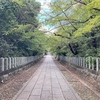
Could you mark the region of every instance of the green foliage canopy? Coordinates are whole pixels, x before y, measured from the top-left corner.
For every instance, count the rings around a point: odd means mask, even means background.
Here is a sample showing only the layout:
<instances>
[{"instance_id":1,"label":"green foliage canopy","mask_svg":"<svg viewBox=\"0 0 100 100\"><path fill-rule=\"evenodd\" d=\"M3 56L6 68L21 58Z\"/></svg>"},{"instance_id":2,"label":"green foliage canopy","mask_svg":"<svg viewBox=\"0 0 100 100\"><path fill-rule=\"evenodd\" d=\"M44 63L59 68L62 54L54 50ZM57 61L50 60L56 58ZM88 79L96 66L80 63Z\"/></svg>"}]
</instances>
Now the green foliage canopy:
<instances>
[{"instance_id":1,"label":"green foliage canopy","mask_svg":"<svg viewBox=\"0 0 100 100\"><path fill-rule=\"evenodd\" d=\"M37 15L39 14L40 10L40 3L39 3L34 0L0 0L0 57L17 56L30 56L40 54L44 52L45 51L44 42L46 41L46 37L44 33L43 32L38 30L38 27L39 23L37 19ZM44 41L41 40L45 39L44 40Z\"/></svg>"},{"instance_id":2,"label":"green foliage canopy","mask_svg":"<svg viewBox=\"0 0 100 100\"><path fill-rule=\"evenodd\" d=\"M60 54L72 56L100 56L100 51L99 53L100 47L100 30L100 1L98 0L62 0L55 0L52 4L51 2L51 7L52 11L50 12L53 14L48 14L48 16L50 16L48 20L47 18L46 24L53 25L54 29L58 30L56 31L52 37L53 41L54 41L56 37L57 40L52 44L55 44L56 45L50 48L56 53L59 54L60 51ZM62 42L61 39L57 38L59 37L62 38ZM59 43L57 45L56 41L57 42L59 41ZM56 48L54 49L53 47L54 47Z\"/></svg>"}]
</instances>

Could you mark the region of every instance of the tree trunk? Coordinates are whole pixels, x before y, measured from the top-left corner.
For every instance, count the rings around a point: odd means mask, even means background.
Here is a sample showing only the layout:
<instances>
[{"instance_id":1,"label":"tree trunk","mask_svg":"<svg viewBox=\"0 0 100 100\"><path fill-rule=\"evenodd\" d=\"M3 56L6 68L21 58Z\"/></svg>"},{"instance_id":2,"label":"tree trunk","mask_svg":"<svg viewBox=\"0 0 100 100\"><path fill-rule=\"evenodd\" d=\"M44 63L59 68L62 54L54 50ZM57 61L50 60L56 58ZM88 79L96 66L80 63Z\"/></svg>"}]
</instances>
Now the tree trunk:
<instances>
[{"instance_id":1,"label":"tree trunk","mask_svg":"<svg viewBox=\"0 0 100 100\"><path fill-rule=\"evenodd\" d=\"M70 44L68 45L71 52L75 55L79 54L78 53L75 47L74 47Z\"/></svg>"}]
</instances>

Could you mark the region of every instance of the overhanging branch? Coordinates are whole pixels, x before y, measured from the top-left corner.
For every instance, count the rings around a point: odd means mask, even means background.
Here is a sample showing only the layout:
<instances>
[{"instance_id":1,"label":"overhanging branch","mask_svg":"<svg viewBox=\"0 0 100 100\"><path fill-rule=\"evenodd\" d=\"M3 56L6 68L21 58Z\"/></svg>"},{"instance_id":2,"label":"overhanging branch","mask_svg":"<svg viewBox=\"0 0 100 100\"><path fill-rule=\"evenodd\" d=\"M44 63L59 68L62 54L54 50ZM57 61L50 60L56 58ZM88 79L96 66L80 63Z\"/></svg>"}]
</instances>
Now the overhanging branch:
<instances>
[{"instance_id":1,"label":"overhanging branch","mask_svg":"<svg viewBox=\"0 0 100 100\"><path fill-rule=\"evenodd\" d=\"M59 36L63 38L71 39L71 38L67 36L62 36L64 35L54 33L55 36Z\"/></svg>"},{"instance_id":2,"label":"overhanging branch","mask_svg":"<svg viewBox=\"0 0 100 100\"><path fill-rule=\"evenodd\" d=\"M81 0L73 0L76 1L76 2L84 5L88 5L86 3Z\"/></svg>"},{"instance_id":3,"label":"overhanging branch","mask_svg":"<svg viewBox=\"0 0 100 100\"><path fill-rule=\"evenodd\" d=\"M100 9L98 8L92 8L95 10L100 11Z\"/></svg>"},{"instance_id":4,"label":"overhanging branch","mask_svg":"<svg viewBox=\"0 0 100 100\"><path fill-rule=\"evenodd\" d=\"M84 5L88 5L86 3L81 0L73 0L76 1L76 2L81 4ZM98 8L92 8L95 10L100 11L100 9Z\"/></svg>"}]
</instances>

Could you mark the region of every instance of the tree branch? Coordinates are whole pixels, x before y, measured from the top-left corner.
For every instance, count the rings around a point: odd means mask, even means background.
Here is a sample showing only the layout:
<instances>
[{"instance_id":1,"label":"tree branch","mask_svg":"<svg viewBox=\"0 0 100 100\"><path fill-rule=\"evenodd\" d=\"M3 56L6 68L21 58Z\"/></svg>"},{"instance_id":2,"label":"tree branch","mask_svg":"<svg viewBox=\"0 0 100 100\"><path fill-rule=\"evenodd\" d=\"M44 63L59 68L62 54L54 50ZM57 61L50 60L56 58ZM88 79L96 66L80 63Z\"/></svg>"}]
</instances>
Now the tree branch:
<instances>
[{"instance_id":1,"label":"tree branch","mask_svg":"<svg viewBox=\"0 0 100 100\"><path fill-rule=\"evenodd\" d=\"M70 37L64 36L63 35L54 33L55 36L59 36L63 38L72 39Z\"/></svg>"},{"instance_id":2,"label":"tree branch","mask_svg":"<svg viewBox=\"0 0 100 100\"><path fill-rule=\"evenodd\" d=\"M86 3L81 0L73 0L76 1L76 2L84 5L88 5Z\"/></svg>"},{"instance_id":3,"label":"tree branch","mask_svg":"<svg viewBox=\"0 0 100 100\"><path fill-rule=\"evenodd\" d=\"M64 31L65 29L61 23L61 21L59 21L61 26Z\"/></svg>"},{"instance_id":4,"label":"tree branch","mask_svg":"<svg viewBox=\"0 0 100 100\"><path fill-rule=\"evenodd\" d=\"M88 21L95 16L93 15L92 14L89 18L83 21L79 21L75 19L71 19L69 18L66 20L72 20L71 23L76 23L74 24L80 23L84 23ZM67 19L62 19L65 20ZM61 21L63 20L58 20ZM73 20L74 20L74 21L73 22Z\"/></svg>"},{"instance_id":5,"label":"tree branch","mask_svg":"<svg viewBox=\"0 0 100 100\"><path fill-rule=\"evenodd\" d=\"M79 54L78 53L76 48L75 48L69 43L68 45L71 52L75 55Z\"/></svg>"},{"instance_id":6,"label":"tree branch","mask_svg":"<svg viewBox=\"0 0 100 100\"><path fill-rule=\"evenodd\" d=\"M100 9L96 8L92 8L95 10L100 11Z\"/></svg>"},{"instance_id":7,"label":"tree branch","mask_svg":"<svg viewBox=\"0 0 100 100\"><path fill-rule=\"evenodd\" d=\"M65 10L63 10L58 4L58 6L61 10L61 12L65 15L67 21L71 24L74 29L77 30L77 28L72 24L73 23L68 20L67 19L70 19L69 18L65 12ZM71 6L72 6L72 5L71 4Z\"/></svg>"},{"instance_id":8,"label":"tree branch","mask_svg":"<svg viewBox=\"0 0 100 100\"><path fill-rule=\"evenodd\" d=\"M63 13L64 12L61 12L54 16L52 16L45 11L43 10L44 11L46 15L50 16L50 18L45 21L48 21L52 19L57 17ZM72 6L77 4L78 3L74 3L72 4L63 11L66 11L72 7ZM53 13L53 12L52 11L52 13Z\"/></svg>"},{"instance_id":9,"label":"tree branch","mask_svg":"<svg viewBox=\"0 0 100 100\"><path fill-rule=\"evenodd\" d=\"M61 21L59 21L62 28L62 29L66 31L66 30L61 23ZM71 33L67 31L67 32L71 37Z\"/></svg>"},{"instance_id":10,"label":"tree branch","mask_svg":"<svg viewBox=\"0 0 100 100\"><path fill-rule=\"evenodd\" d=\"M86 3L81 0L73 0L76 1L76 2L84 5L88 5ZM100 11L100 9L98 8L92 8L95 10Z\"/></svg>"}]
</instances>

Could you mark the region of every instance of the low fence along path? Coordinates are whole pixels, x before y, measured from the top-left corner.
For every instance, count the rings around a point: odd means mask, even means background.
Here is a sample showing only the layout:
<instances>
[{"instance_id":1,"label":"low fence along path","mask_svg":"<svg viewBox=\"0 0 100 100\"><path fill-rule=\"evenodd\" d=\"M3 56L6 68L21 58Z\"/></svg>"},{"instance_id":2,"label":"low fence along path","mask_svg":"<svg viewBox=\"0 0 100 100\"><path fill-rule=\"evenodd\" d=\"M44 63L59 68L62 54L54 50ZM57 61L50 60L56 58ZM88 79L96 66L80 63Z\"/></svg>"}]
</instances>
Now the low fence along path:
<instances>
[{"instance_id":1,"label":"low fence along path","mask_svg":"<svg viewBox=\"0 0 100 100\"><path fill-rule=\"evenodd\" d=\"M22 88L15 96L12 100L81 100L81 99L65 78L60 71L53 61L52 57L50 56L52 55L47 55L45 58L44 62L42 64L37 71L33 75L29 80Z\"/></svg>"}]
</instances>

